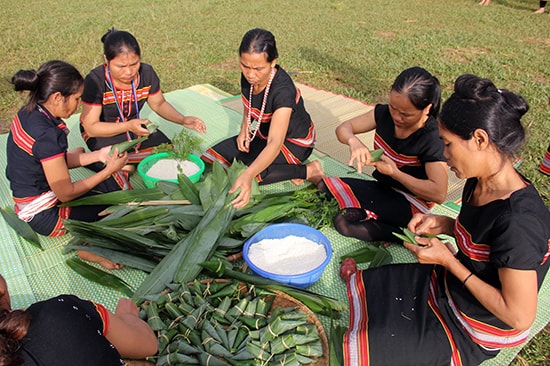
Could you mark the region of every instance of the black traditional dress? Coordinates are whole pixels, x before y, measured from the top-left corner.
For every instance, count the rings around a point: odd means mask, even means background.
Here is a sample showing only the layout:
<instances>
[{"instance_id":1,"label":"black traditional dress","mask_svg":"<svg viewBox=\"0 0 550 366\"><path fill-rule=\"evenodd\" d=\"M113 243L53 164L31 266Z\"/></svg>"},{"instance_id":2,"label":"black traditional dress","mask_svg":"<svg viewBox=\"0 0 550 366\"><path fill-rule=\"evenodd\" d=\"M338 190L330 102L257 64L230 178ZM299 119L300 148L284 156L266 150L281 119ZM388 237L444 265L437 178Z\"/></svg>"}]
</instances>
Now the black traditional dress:
<instances>
[{"instance_id":1,"label":"black traditional dress","mask_svg":"<svg viewBox=\"0 0 550 366\"><path fill-rule=\"evenodd\" d=\"M280 108L291 108L292 111L285 140L279 154L268 168L259 174L257 178L260 184L264 184L297 178L306 179L306 166L301 164L312 154L315 138L314 124L306 110L300 91L295 85L286 71L277 65L277 71L273 79L267 98L264 111L262 115L262 104L266 90L252 97L252 107L249 98L251 86L245 78L241 76L242 99L245 113L250 111L252 120L257 120L261 117L260 125L255 138L251 141L248 153L240 152L237 147L236 136L231 137L220 142L206 151L201 158L210 163L217 161L228 168L235 158L247 165L251 164L266 146L273 113Z\"/></svg>"},{"instance_id":2,"label":"black traditional dress","mask_svg":"<svg viewBox=\"0 0 550 366\"><path fill-rule=\"evenodd\" d=\"M352 275L347 289L350 305L350 326L344 341L345 365L476 365L498 354L500 349L516 346L526 342L530 330L520 332L508 326L493 315L463 286L460 280L440 266L417 264L398 264L360 271ZM536 271L539 290L550 264L547 260L550 253L550 213L543 203L536 189L531 185L515 192L507 199L494 201L482 206L473 206L467 203L477 183L477 179L469 179L464 187L462 208L456 220L454 230L458 248L457 258L473 273L482 280L497 288L501 287L498 272L499 268Z\"/></svg>"}]
</instances>

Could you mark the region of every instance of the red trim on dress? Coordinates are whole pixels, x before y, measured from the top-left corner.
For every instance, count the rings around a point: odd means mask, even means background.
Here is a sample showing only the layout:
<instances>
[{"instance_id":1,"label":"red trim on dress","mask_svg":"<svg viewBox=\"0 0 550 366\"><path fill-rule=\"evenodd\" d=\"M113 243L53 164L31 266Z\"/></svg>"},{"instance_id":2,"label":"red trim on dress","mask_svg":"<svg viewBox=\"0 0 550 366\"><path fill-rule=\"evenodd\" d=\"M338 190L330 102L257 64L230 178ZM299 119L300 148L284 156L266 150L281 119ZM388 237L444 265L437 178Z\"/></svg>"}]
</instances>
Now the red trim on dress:
<instances>
[{"instance_id":1,"label":"red trim on dress","mask_svg":"<svg viewBox=\"0 0 550 366\"><path fill-rule=\"evenodd\" d=\"M350 299L350 325L349 329L344 335L343 349L344 365L349 366L366 366L370 364L370 357L368 337L368 312L365 288L361 271L358 271L351 276L348 282L348 299Z\"/></svg>"},{"instance_id":2,"label":"red trim on dress","mask_svg":"<svg viewBox=\"0 0 550 366\"><path fill-rule=\"evenodd\" d=\"M456 238L456 242L461 251L465 253L470 259L477 261L488 262L490 258L490 248L487 244L482 244L474 243L470 234L460 223L460 217L459 215L455 221L454 232Z\"/></svg>"},{"instance_id":3,"label":"red trim on dress","mask_svg":"<svg viewBox=\"0 0 550 366\"><path fill-rule=\"evenodd\" d=\"M399 168L405 166L421 166L422 164L418 157L419 156L410 156L397 153L391 146L382 139L378 133L375 133L374 140L374 149L384 149L384 155L388 156L391 160L395 162L396 166Z\"/></svg>"},{"instance_id":4,"label":"red trim on dress","mask_svg":"<svg viewBox=\"0 0 550 366\"><path fill-rule=\"evenodd\" d=\"M10 129L12 134L13 141L20 149L24 151L31 156L33 156L32 148L36 140L30 136L23 128L20 121L18 115L16 115L12 121Z\"/></svg>"},{"instance_id":5,"label":"red trim on dress","mask_svg":"<svg viewBox=\"0 0 550 366\"><path fill-rule=\"evenodd\" d=\"M103 323L103 328L102 333L105 337L109 329L110 323L110 315L108 310L102 305L98 303L92 302L94 305Z\"/></svg>"},{"instance_id":6,"label":"red trim on dress","mask_svg":"<svg viewBox=\"0 0 550 366\"><path fill-rule=\"evenodd\" d=\"M65 157L66 152L62 152L64 153L60 153L46 158L40 160L40 162L44 162L52 160L58 158L62 156L63 157Z\"/></svg>"},{"instance_id":7,"label":"red trim on dress","mask_svg":"<svg viewBox=\"0 0 550 366\"><path fill-rule=\"evenodd\" d=\"M338 177L327 177L322 179L331 193L337 201L340 209L349 208L361 208L361 204L349 186L349 185L342 181L342 179Z\"/></svg>"}]
</instances>

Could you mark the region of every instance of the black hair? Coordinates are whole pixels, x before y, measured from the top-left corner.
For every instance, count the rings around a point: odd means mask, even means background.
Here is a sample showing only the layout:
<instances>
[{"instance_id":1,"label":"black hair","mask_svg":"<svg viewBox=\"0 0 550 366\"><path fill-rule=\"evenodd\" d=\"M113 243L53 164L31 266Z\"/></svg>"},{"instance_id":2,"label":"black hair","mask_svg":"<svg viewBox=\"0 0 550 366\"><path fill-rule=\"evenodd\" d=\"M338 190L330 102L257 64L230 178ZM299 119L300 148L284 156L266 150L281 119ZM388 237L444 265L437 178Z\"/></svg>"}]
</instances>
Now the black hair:
<instances>
[{"instance_id":1,"label":"black hair","mask_svg":"<svg viewBox=\"0 0 550 366\"><path fill-rule=\"evenodd\" d=\"M278 58L278 53L276 45L275 37L270 31L258 28L249 30L243 37L239 49L239 55L246 53L261 53L265 52L267 55L267 61L270 62Z\"/></svg>"},{"instance_id":2,"label":"black hair","mask_svg":"<svg viewBox=\"0 0 550 366\"><path fill-rule=\"evenodd\" d=\"M141 57L141 52L139 44L136 38L130 33L126 31L121 31L111 28L102 36L101 40L104 45L104 54L107 60L110 61L119 55L123 53L131 52L136 54L139 57Z\"/></svg>"},{"instance_id":3,"label":"black hair","mask_svg":"<svg viewBox=\"0 0 550 366\"><path fill-rule=\"evenodd\" d=\"M59 92L62 96L67 97L76 93L84 83L84 79L78 70L73 66L67 62L56 60L45 62L37 71L33 70L20 70L12 76L11 82L14 86L15 91L30 91L27 103L24 108L29 111L34 109L37 104L44 103L53 94Z\"/></svg>"},{"instance_id":4,"label":"black hair","mask_svg":"<svg viewBox=\"0 0 550 366\"><path fill-rule=\"evenodd\" d=\"M412 104L419 110L422 110L432 103L432 105L428 114L436 119L440 109L441 99L441 87L438 79L426 70L420 67L411 67L401 72L395 80L391 88L392 91L395 91L401 94L407 95Z\"/></svg>"},{"instance_id":5,"label":"black hair","mask_svg":"<svg viewBox=\"0 0 550 366\"><path fill-rule=\"evenodd\" d=\"M525 141L525 132L520 119L530 109L524 98L505 89L498 89L491 80L469 74L465 74L458 77L454 85L454 92L443 105L439 120L442 127L465 140L471 139L476 129L483 129L500 152L512 158Z\"/></svg>"},{"instance_id":6,"label":"black hair","mask_svg":"<svg viewBox=\"0 0 550 366\"><path fill-rule=\"evenodd\" d=\"M23 360L17 353L20 347L20 342L27 333L31 320L31 315L26 313L22 310L15 310L10 312L4 309L0 310L0 365L13 366L23 365Z\"/></svg>"}]
</instances>

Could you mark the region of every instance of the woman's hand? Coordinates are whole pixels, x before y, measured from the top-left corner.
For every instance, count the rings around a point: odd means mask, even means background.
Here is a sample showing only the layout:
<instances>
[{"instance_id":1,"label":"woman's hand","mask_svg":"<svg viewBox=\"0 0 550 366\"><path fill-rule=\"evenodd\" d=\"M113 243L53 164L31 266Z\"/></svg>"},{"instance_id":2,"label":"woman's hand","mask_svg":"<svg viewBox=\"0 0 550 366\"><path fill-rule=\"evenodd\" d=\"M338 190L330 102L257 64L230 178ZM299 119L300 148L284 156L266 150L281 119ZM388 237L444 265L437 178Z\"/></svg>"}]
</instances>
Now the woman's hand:
<instances>
[{"instance_id":1,"label":"woman's hand","mask_svg":"<svg viewBox=\"0 0 550 366\"><path fill-rule=\"evenodd\" d=\"M392 177L394 177L399 171L394 161L388 157L384 155L382 155L379 161L375 162L372 163L379 172L385 175Z\"/></svg>"},{"instance_id":2,"label":"woman's hand","mask_svg":"<svg viewBox=\"0 0 550 366\"><path fill-rule=\"evenodd\" d=\"M117 171L121 170L126 164L128 159L128 155L127 152L121 153L123 154L118 154L118 149L116 149L110 157L107 152L107 156L104 161L105 165L105 169L110 175ZM103 150L108 148L110 152L111 146L101 148L101 153Z\"/></svg>"},{"instance_id":3,"label":"woman's hand","mask_svg":"<svg viewBox=\"0 0 550 366\"><path fill-rule=\"evenodd\" d=\"M354 136L348 140L348 144L350 148L350 159L348 163L349 166L357 166L357 172L361 173L364 166L371 165L372 155L371 157L370 151L358 138Z\"/></svg>"},{"instance_id":4,"label":"woman's hand","mask_svg":"<svg viewBox=\"0 0 550 366\"><path fill-rule=\"evenodd\" d=\"M130 299L124 298L120 298L118 302L115 310L115 314L120 316L124 314L127 314L133 316L139 317L139 311L140 311L136 304Z\"/></svg>"},{"instance_id":5,"label":"woman's hand","mask_svg":"<svg viewBox=\"0 0 550 366\"><path fill-rule=\"evenodd\" d=\"M446 216L429 214L416 213L409 222L407 226L408 229L417 235L423 235L427 234L432 235L444 234L451 235L453 234L454 224L454 219Z\"/></svg>"},{"instance_id":6,"label":"woman's hand","mask_svg":"<svg viewBox=\"0 0 550 366\"><path fill-rule=\"evenodd\" d=\"M438 264L448 268L450 262L455 260L454 250L450 244L441 242L438 238L428 238L417 236L415 239L419 245L405 242L403 244L417 259L419 263L428 264Z\"/></svg>"},{"instance_id":7,"label":"woman's hand","mask_svg":"<svg viewBox=\"0 0 550 366\"><path fill-rule=\"evenodd\" d=\"M118 302L114 313L109 314L110 325L107 331L106 338L110 341L124 358L139 359L154 355L158 350L158 344L156 336L147 323L139 317L139 308L134 304L132 300L121 298Z\"/></svg>"},{"instance_id":8,"label":"woman's hand","mask_svg":"<svg viewBox=\"0 0 550 366\"><path fill-rule=\"evenodd\" d=\"M241 208L247 205L250 199L252 187L252 180L255 177L249 177L245 172L238 177L229 191L229 195L233 193L240 189L238 196L233 200L231 202L235 208Z\"/></svg>"},{"instance_id":9,"label":"woman's hand","mask_svg":"<svg viewBox=\"0 0 550 366\"><path fill-rule=\"evenodd\" d=\"M111 145L103 147L99 150L98 151L98 157L97 161L106 164L107 160L111 157L110 155Z\"/></svg>"},{"instance_id":10,"label":"woman's hand","mask_svg":"<svg viewBox=\"0 0 550 366\"><path fill-rule=\"evenodd\" d=\"M236 139L237 147L239 151L247 153L249 152L249 142L247 136L247 131L240 130L242 131L239 134Z\"/></svg>"},{"instance_id":11,"label":"woman's hand","mask_svg":"<svg viewBox=\"0 0 550 366\"><path fill-rule=\"evenodd\" d=\"M187 128L191 129L203 134L206 133L206 126L204 122L200 119L196 117L190 116L184 116L182 125L186 127Z\"/></svg>"},{"instance_id":12,"label":"woman's hand","mask_svg":"<svg viewBox=\"0 0 550 366\"><path fill-rule=\"evenodd\" d=\"M148 121L144 119L134 119L124 122L127 126L127 131L131 132L140 137L143 136L147 136L150 134L148 130L144 127L147 123Z\"/></svg>"}]
</instances>

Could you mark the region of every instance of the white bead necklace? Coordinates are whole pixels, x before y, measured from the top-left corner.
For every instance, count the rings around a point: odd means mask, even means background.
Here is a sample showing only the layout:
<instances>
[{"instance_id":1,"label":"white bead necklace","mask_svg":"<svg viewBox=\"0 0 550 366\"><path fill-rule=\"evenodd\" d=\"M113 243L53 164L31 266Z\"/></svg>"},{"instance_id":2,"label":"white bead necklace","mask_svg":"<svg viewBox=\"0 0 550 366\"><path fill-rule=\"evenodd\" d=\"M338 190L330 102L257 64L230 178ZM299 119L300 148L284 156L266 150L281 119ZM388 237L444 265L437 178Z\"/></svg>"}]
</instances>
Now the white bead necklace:
<instances>
[{"instance_id":1,"label":"white bead necklace","mask_svg":"<svg viewBox=\"0 0 550 366\"><path fill-rule=\"evenodd\" d=\"M252 130L252 119L251 115L252 105L253 86L251 83L250 87L249 100L247 120L247 126L248 130L247 139L249 143L254 139L260 126L263 116L265 109L267 98L270 88L273 79L275 74L275 68L273 67L271 71L270 75L265 91L259 117L257 120L256 126Z\"/></svg>"}]
</instances>

